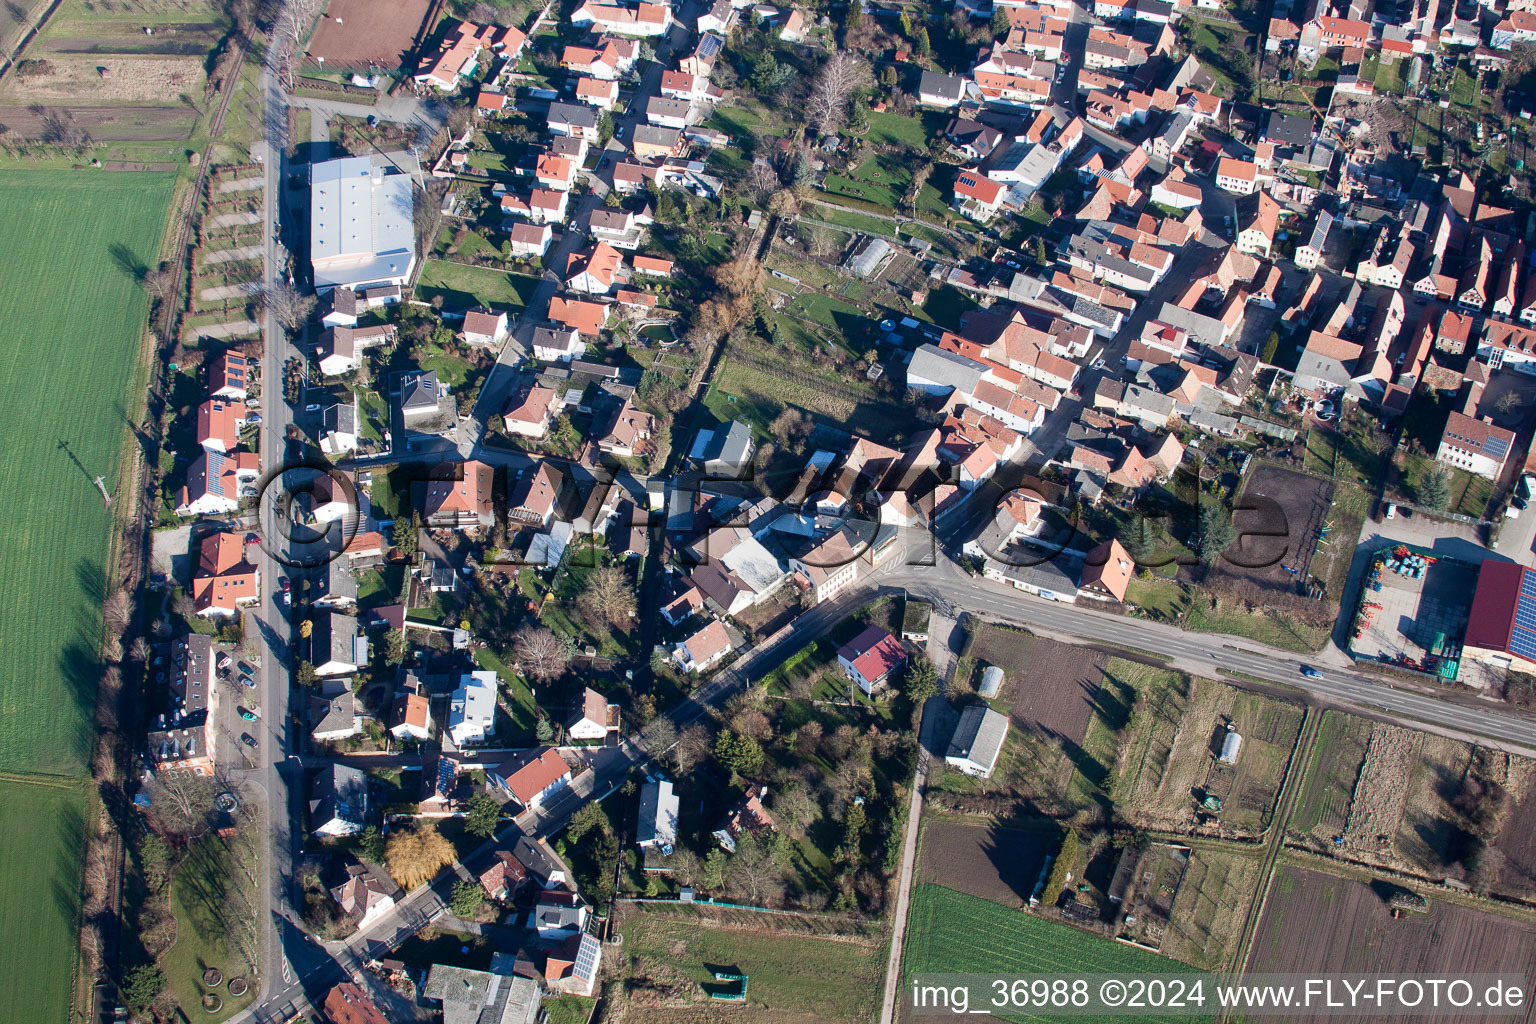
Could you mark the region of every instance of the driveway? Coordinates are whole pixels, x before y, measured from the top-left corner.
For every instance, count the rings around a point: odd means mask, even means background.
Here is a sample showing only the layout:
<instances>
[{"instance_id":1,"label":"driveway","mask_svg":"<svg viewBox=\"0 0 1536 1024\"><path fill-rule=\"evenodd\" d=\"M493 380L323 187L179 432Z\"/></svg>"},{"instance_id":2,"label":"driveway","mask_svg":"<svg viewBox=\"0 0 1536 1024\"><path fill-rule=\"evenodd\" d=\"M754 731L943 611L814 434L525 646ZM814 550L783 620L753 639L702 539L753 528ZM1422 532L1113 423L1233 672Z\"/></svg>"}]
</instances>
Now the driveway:
<instances>
[{"instance_id":1,"label":"driveway","mask_svg":"<svg viewBox=\"0 0 1536 1024\"><path fill-rule=\"evenodd\" d=\"M1472 525L1437 519L1421 513L1406 514L1404 510L1399 510L1395 518L1377 523L1368 518L1363 522L1357 550L1371 550L1397 542L1405 543L1464 561L1478 563L1490 557L1500 560L1507 560L1501 553L1488 549L1481 541L1481 529Z\"/></svg>"}]
</instances>

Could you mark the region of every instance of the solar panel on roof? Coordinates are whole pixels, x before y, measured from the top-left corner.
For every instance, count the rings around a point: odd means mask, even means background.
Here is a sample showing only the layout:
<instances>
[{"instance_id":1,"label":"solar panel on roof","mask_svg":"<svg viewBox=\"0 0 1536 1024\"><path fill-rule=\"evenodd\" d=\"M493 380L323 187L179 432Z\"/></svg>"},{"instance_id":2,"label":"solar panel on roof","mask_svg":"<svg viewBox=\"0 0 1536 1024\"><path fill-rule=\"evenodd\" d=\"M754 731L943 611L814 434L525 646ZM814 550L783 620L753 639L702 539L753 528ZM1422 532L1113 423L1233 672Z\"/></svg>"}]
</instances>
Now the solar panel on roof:
<instances>
[{"instance_id":1,"label":"solar panel on roof","mask_svg":"<svg viewBox=\"0 0 1536 1024\"><path fill-rule=\"evenodd\" d=\"M597 969L600 946L599 941L593 936L589 934L583 934L580 942L574 969L576 975L584 980L588 980L594 977Z\"/></svg>"},{"instance_id":2,"label":"solar panel on roof","mask_svg":"<svg viewBox=\"0 0 1536 1024\"><path fill-rule=\"evenodd\" d=\"M1493 436L1489 436L1483 443L1484 450L1492 457L1502 458L1506 456L1509 450L1509 445L1507 440L1503 438Z\"/></svg>"},{"instance_id":3,"label":"solar panel on roof","mask_svg":"<svg viewBox=\"0 0 1536 1024\"><path fill-rule=\"evenodd\" d=\"M1511 632L1509 647L1511 653L1536 660L1536 573L1522 572L1520 590L1516 602L1515 619Z\"/></svg>"}]
</instances>

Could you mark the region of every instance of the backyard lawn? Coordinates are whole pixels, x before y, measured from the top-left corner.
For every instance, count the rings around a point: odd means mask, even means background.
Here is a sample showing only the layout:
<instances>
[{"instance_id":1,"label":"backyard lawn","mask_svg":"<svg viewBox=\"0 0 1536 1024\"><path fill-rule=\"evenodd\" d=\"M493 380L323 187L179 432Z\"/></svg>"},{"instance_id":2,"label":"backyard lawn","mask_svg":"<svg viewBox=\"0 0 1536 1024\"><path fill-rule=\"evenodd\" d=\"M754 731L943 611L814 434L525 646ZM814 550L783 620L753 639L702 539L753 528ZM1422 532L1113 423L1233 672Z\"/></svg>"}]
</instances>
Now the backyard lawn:
<instances>
[{"instance_id":1,"label":"backyard lawn","mask_svg":"<svg viewBox=\"0 0 1536 1024\"><path fill-rule=\"evenodd\" d=\"M417 298L428 301L441 294L445 309L462 310L481 305L497 311L519 312L538 285L538 278L443 260L428 260L422 268L416 290Z\"/></svg>"},{"instance_id":2,"label":"backyard lawn","mask_svg":"<svg viewBox=\"0 0 1536 1024\"><path fill-rule=\"evenodd\" d=\"M1401 473L1399 488L1409 500L1417 502L1426 476L1436 467L1448 471L1450 500L1447 511L1478 518L1483 518L1493 492L1493 482L1462 470L1444 466L1431 457L1402 453L1401 458Z\"/></svg>"},{"instance_id":3,"label":"backyard lawn","mask_svg":"<svg viewBox=\"0 0 1536 1024\"><path fill-rule=\"evenodd\" d=\"M788 1021L866 1022L877 1018L884 965L884 944L874 937L856 938L775 933L767 927L722 927L706 923L703 914L680 909L635 906L624 910L620 925L626 969L632 979L685 979L706 1009L711 1003L704 995L714 986L714 970L745 974L749 977L745 1004L703 1016L692 1015L687 1008L667 1011L678 1016L645 1019L716 1020L748 1014L750 1020L782 1019Z\"/></svg>"}]
</instances>

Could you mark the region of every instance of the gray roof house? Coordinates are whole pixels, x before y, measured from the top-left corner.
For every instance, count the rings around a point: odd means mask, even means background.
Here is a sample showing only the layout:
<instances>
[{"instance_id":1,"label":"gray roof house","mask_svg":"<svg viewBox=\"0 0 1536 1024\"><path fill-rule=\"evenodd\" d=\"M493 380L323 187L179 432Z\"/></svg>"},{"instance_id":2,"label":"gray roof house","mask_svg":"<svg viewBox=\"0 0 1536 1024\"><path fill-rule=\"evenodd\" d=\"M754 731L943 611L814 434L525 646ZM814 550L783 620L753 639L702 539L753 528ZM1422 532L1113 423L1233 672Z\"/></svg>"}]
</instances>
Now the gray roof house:
<instances>
[{"instance_id":1,"label":"gray roof house","mask_svg":"<svg viewBox=\"0 0 1536 1024\"><path fill-rule=\"evenodd\" d=\"M311 633L309 640L309 660L319 676L348 675L369 664L368 640L360 629L358 619L354 616L331 612L316 611L310 615Z\"/></svg>"},{"instance_id":2,"label":"gray roof house","mask_svg":"<svg viewBox=\"0 0 1536 1024\"><path fill-rule=\"evenodd\" d=\"M333 763L319 772L311 783L309 804L311 832L316 835L344 836L362 832L366 825L369 807L367 776L359 769Z\"/></svg>"},{"instance_id":3,"label":"gray roof house","mask_svg":"<svg viewBox=\"0 0 1536 1024\"><path fill-rule=\"evenodd\" d=\"M958 105L963 97L965 80L959 77L926 70L921 77L918 93L920 103L933 106L950 107Z\"/></svg>"},{"instance_id":4,"label":"gray roof house","mask_svg":"<svg viewBox=\"0 0 1536 1024\"><path fill-rule=\"evenodd\" d=\"M919 388L933 394L947 394L954 391L970 396L987 369L981 363L931 344L924 344L915 351L907 369L907 387Z\"/></svg>"},{"instance_id":5,"label":"gray roof house","mask_svg":"<svg viewBox=\"0 0 1536 1024\"><path fill-rule=\"evenodd\" d=\"M552 102L549 107L548 117L546 123L566 134L572 134L566 129L596 130L599 119L599 113L596 108L580 103Z\"/></svg>"},{"instance_id":6,"label":"gray roof house","mask_svg":"<svg viewBox=\"0 0 1536 1024\"><path fill-rule=\"evenodd\" d=\"M443 392L435 371L404 373L400 381L400 405L404 421L409 425L436 418L439 408L439 400Z\"/></svg>"},{"instance_id":7,"label":"gray roof house","mask_svg":"<svg viewBox=\"0 0 1536 1024\"><path fill-rule=\"evenodd\" d=\"M738 477L746 468L750 461L754 447L750 428L742 421L736 420L727 425L699 431L688 457L700 464L704 471L714 476Z\"/></svg>"},{"instance_id":8,"label":"gray roof house","mask_svg":"<svg viewBox=\"0 0 1536 1024\"><path fill-rule=\"evenodd\" d=\"M319 741L334 741L357 735L362 731L353 692L349 687L330 697L312 697L309 702L309 716L312 739Z\"/></svg>"},{"instance_id":9,"label":"gray roof house","mask_svg":"<svg viewBox=\"0 0 1536 1024\"><path fill-rule=\"evenodd\" d=\"M422 997L442 1004L443 1024L534 1024L539 1019L542 994L539 983L530 978L443 965L433 965L429 971Z\"/></svg>"},{"instance_id":10,"label":"gray roof house","mask_svg":"<svg viewBox=\"0 0 1536 1024\"><path fill-rule=\"evenodd\" d=\"M642 789L636 840L636 845L642 848L659 847L665 852L675 844L680 806L680 797L676 794L671 780L657 779L646 783Z\"/></svg>"},{"instance_id":11,"label":"gray roof house","mask_svg":"<svg viewBox=\"0 0 1536 1024\"><path fill-rule=\"evenodd\" d=\"M1228 333L1228 327L1222 320L1204 315L1179 306L1171 302L1164 302L1157 313L1157 319L1172 326L1185 330L1188 334L1190 340L1207 347L1218 347L1224 344Z\"/></svg>"},{"instance_id":12,"label":"gray roof house","mask_svg":"<svg viewBox=\"0 0 1536 1024\"><path fill-rule=\"evenodd\" d=\"M1024 558L1024 552L1009 553L1007 561L989 557L984 562L983 574L986 578L1005 583L1031 594L1061 603L1075 603L1078 593L1078 588L1073 576L1058 563L1070 560L1063 554L1049 559L1042 554Z\"/></svg>"},{"instance_id":13,"label":"gray roof house","mask_svg":"<svg viewBox=\"0 0 1536 1024\"><path fill-rule=\"evenodd\" d=\"M1126 387L1122 407L1128 413L1135 416L1145 427L1164 427L1175 411L1175 401L1172 397L1139 385L1133 384Z\"/></svg>"},{"instance_id":14,"label":"gray roof house","mask_svg":"<svg viewBox=\"0 0 1536 1024\"><path fill-rule=\"evenodd\" d=\"M336 403L326 408L322 415L322 425L319 433L322 449L329 454L339 454L356 448L358 430L357 423L358 417L357 398L354 393L349 401Z\"/></svg>"},{"instance_id":15,"label":"gray roof house","mask_svg":"<svg viewBox=\"0 0 1536 1024\"><path fill-rule=\"evenodd\" d=\"M944 758L947 764L971 775L984 778L990 777L999 758L1009 727L1008 718L984 705L972 705L963 709Z\"/></svg>"}]
</instances>

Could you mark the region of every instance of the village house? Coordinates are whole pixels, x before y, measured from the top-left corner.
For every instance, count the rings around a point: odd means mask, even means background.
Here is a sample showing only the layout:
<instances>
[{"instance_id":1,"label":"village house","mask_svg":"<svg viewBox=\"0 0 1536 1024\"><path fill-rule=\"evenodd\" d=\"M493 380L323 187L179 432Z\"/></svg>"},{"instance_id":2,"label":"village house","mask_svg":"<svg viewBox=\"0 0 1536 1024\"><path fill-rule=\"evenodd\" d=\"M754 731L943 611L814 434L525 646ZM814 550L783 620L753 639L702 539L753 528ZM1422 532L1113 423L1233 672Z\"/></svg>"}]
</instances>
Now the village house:
<instances>
[{"instance_id":1,"label":"village house","mask_svg":"<svg viewBox=\"0 0 1536 1024\"><path fill-rule=\"evenodd\" d=\"M186 482L179 494L175 513L180 516L227 514L238 510L242 496L255 497L254 485L260 474L258 457L255 453L243 452L228 454L202 449L188 466Z\"/></svg>"},{"instance_id":2,"label":"village house","mask_svg":"<svg viewBox=\"0 0 1536 1024\"><path fill-rule=\"evenodd\" d=\"M1500 478L1506 461L1515 443L1514 432L1493 425L1486 419L1480 420L1453 410L1449 415L1436 454L1437 460L1475 475L1496 481Z\"/></svg>"},{"instance_id":3,"label":"village house","mask_svg":"<svg viewBox=\"0 0 1536 1024\"><path fill-rule=\"evenodd\" d=\"M869 626L837 651L838 662L845 675L867 695L872 693L874 689L888 682L891 674L905 664L907 656L902 643L889 633L875 626Z\"/></svg>"},{"instance_id":4,"label":"village house","mask_svg":"<svg viewBox=\"0 0 1536 1024\"><path fill-rule=\"evenodd\" d=\"M728 655L734 646L724 625L719 620L710 620L707 624L676 646L673 651L673 658L684 673L702 674L710 670Z\"/></svg>"},{"instance_id":5,"label":"village house","mask_svg":"<svg viewBox=\"0 0 1536 1024\"><path fill-rule=\"evenodd\" d=\"M462 674L459 685L450 696L445 732L456 748L484 744L493 732L497 701L497 677L495 672L480 670Z\"/></svg>"},{"instance_id":6,"label":"village house","mask_svg":"<svg viewBox=\"0 0 1536 1024\"><path fill-rule=\"evenodd\" d=\"M427 525L434 528L461 529L492 525L494 520L493 497L494 467L472 460L451 468L457 474L453 477L426 481L422 511Z\"/></svg>"},{"instance_id":7,"label":"village house","mask_svg":"<svg viewBox=\"0 0 1536 1024\"><path fill-rule=\"evenodd\" d=\"M503 423L507 433L535 439L544 438L555 417L555 410L558 400L554 390L540 385L532 385L513 395L503 413Z\"/></svg>"},{"instance_id":8,"label":"village house","mask_svg":"<svg viewBox=\"0 0 1536 1024\"><path fill-rule=\"evenodd\" d=\"M203 617L228 618L236 615L241 608L255 603L259 598L260 571L246 557L246 541L244 536L235 533L217 532L204 537L199 547L199 561L193 578L192 591L194 614Z\"/></svg>"},{"instance_id":9,"label":"village house","mask_svg":"<svg viewBox=\"0 0 1536 1024\"><path fill-rule=\"evenodd\" d=\"M569 784L571 777L570 769L553 748L545 748L533 757L523 757L486 769L487 781L514 799L525 810L536 809Z\"/></svg>"},{"instance_id":10,"label":"village house","mask_svg":"<svg viewBox=\"0 0 1536 1024\"><path fill-rule=\"evenodd\" d=\"M749 785L741 797L728 811L712 833L722 848L731 853L736 853L737 842L743 834L754 834L759 832L776 830L776 822L762 801L768 794L767 788L754 783Z\"/></svg>"},{"instance_id":11,"label":"village house","mask_svg":"<svg viewBox=\"0 0 1536 1024\"><path fill-rule=\"evenodd\" d=\"M549 527L560 507L561 496L565 483L564 475L550 462L542 461L532 470L524 473L515 483L508 495L508 519L514 523L544 529Z\"/></svg>"},{"instance_id":12,"label":"village house","mask_svg":"<svg viewBox=\"0 0 1536 1024\"><path fill-rule=\"evenodd\" d=\"M567 724L566 733L571 740L585 742L602 741L620 730L620 706L610 702L597 691L588 687L583 690L582 701Z\"/></svg>"}]
</instances>

